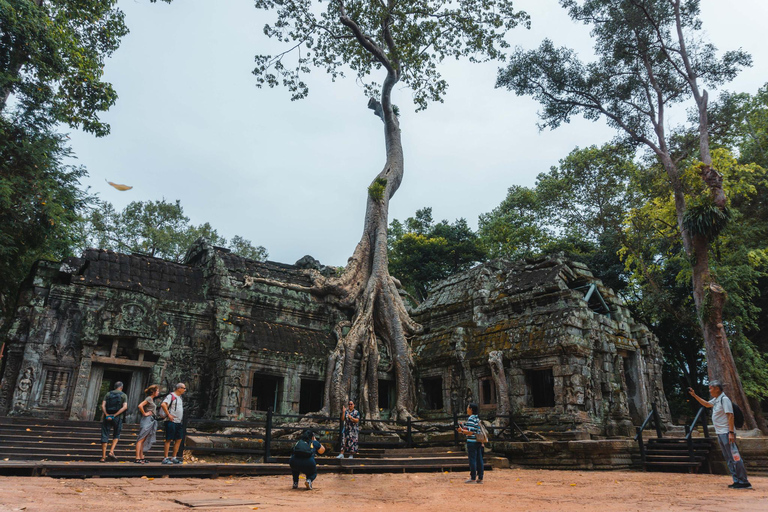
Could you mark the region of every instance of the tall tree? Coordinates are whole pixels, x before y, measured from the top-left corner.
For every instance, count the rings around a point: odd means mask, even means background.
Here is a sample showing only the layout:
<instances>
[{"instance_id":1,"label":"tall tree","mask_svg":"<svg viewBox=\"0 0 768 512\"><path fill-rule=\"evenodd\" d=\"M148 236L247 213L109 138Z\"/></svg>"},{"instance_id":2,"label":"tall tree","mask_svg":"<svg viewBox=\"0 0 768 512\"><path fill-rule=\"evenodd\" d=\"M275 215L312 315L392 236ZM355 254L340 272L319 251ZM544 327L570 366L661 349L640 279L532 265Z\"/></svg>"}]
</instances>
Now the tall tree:
<instances>
[{"instance_id":1,"label":"tall tree","mask_svg":"<svg viewBox=\"0 0 768 512\"><path fill-rule=\"evenodd\" d=\"M424 208L417 211L414 217L410 217L403 223L395 219L390 223L389 236L389 272L400 279L405 289L419 301L425 300L428 296L429 289L434 283L451 275L471 268L475 263L486 260L486 256L478 237L468 225L465 219L457 219L453 224L445 220L438 223L433 222L431 208Z\"/></svg>"},{"instance_id":2,"label":"tall tree","mask_svg":"<svg viewBox=\"0 0 768 512\"><path fill-rule=\"evenodd\" d=\"M702 42L700 34L699 0L560 0L572 18L591 25L598 60L586 64L581 62L571 49L556 47L546 39L536 51L515 51L507 68L500 71L497 85L509 88L520 94L531 94L545 106L541 116L544 126L554 128L579 113L592 120L603 118L629 138L653 151L665 169L674 195L676 222L686 254L693 260L691 280L694 298L707 354L709 377L721 379L732 397L744 410L747 424L751 429L757 426L739 378L723 322L723 311L726 294L710 270L710 243L728 219L727 199L722 186L722 176L713 167L709 148L708 95L701 85L717 86L731 80L741 67L752 62L744 52L729 52L718 60L713 45ZM687 204L680 166L672 151L666 124L666 111L670 105L692 99L698 113L697 126L699 142L699 178L706 188L693 204Z\"/></svg>"},{"instance_id":3,"label":"tall tree","mask_svg":"<svg viewBox=\"0 0 768 512\"><path fill-rule=\"evenodd\" d=\"M267 250L263 246L254 247L250 241L238 235L234 236L229 243L208 222L195 227L185 214L179 200L172 203L163 199L154 201L135 201L128 204L121 212L117 212L110 202L102 202L84 219L81 228L83 235L81 244L82 248L95 247L129 253L138 252L151 256L180 262L193 242L199 238L206 238L211 244L228 248L237 254L258 261L265 261L268 255Z\"/></svg>"},{"instance_id":4,"label":"tall tree","mask_svg":"<svg viewBox=\"0 0 768 512\"><path fill-rule=\"evenodd\" d=\"M79 181L85 173L84 168L66 165L62 161L70 155L62 136L17 122L9 122L0 117L0 328L13 311L19 285L27 276L34 262L40 259L60 259L70 254L71 248L79 241L77 228L80 212L94 199L79 188Z\"/></svg>"},{"instance_id":5,"label":"tall tree","mask_svg":"<svg viewBox=\"0 0 768 512\"><path fill-rule=\"evenodd\" d=\"M391 419L402 419L412 416L416 405L412 355L408 337L422 329L410 319L398 292L399 282L389 275L387 252L388 205L403 179L404 162L398 113L391 95L397 83L410 88L418 111L425 109L430 101L442 101L448 84L438 71L438 65L447 57L468 57L472 62L501 58L507 31L529 19L525 13L514 11L511 0L460 0L452 2L437 0L396 1L338 0L312 2L308 0L256 0L256 7L275 11L278 20L264 29L266 35L290 45L286 51L277 55L256 56L258 84L273 86L283 84L291 91L293 100L305 97L309 91L302 77L314 67L325 71L335 78L350 70L355 75L369 97L368 106L383 121L386 162L369 186L363 234L342 276L329 279L314 273L313 284L308 291L351 311L351 320L335 327L338 343L328 360L324 412L338 412L348 396L357 396L362 412L372 419L379 418L378 392L379 340L383 343L393 362L396 386L396 398ZM283 61L292 51L296 65L290 67ZM353 358L359 348L362 352L361 364L357 368ZM359 389L351 389L355 370L359 376ZM379 72L384 79L380 86L371 76Z\"/></svg>"}]
</instances>

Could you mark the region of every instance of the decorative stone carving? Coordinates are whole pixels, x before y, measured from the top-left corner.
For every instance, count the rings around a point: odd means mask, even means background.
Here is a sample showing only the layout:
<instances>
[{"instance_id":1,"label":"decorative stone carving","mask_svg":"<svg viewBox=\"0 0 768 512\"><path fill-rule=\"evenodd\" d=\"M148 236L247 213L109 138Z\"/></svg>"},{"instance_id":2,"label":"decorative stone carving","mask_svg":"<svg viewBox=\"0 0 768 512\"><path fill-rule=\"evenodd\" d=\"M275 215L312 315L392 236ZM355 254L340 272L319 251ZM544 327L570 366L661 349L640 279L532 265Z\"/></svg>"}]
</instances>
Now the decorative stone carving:
<instances>
[{"instance_id":1,"label":"decorative stone carving","mask_svg":"<svg viewBox=\"0 0 768 512\"><path fill-rule=\"evenodd\" d=\"M15 411L25 411L27 408L32 387L34 380L34 371L32 367L27 367L17 385L16 397L14 407Z\"/></svg>"},{"instance_id":2,"label":"decorative stone carving","mask_svg":"<svg viewBox=\"0 0 768 512\"><path fill-rule=\"evenodd\" d=\"M136 331L142 330L144 326L146 313L144 307L136 303L127 303L122 306L120 320L118 327L125 330Z\"/></svg>"},{"instance_id":3,"label":"decorative stone carving","mask_svg":"<svg viewBox=\"0 0 768 512\"><path fill-rule=\"evenodd\" d=\"M64 406L68 394L71 371L67 369L53 368L47 368L45 374L45 380L39 404L42 407L60 407Z\"/></svg>"},{"instance_id":4,"label":"decorative stone carving","mask_svg":"<svg viewBox=\"0 0 768 512\"><path fill-rule=\"evenodd\" d=\"M237 385L233 385L229 390L228 395L228 405L227 412L228 416L235 417L239 414L240 404L240 395L241 397L240 389Z\"/></svg>"}]
</instances>

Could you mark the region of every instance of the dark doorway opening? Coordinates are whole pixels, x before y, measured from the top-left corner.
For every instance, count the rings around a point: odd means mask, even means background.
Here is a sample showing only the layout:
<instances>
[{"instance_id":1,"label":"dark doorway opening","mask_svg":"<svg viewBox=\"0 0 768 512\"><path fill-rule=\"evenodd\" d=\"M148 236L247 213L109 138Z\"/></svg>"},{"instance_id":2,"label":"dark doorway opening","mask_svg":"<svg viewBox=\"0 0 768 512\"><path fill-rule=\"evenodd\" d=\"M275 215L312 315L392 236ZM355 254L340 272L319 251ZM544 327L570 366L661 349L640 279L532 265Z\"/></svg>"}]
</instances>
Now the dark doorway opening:
<instances>
[{"instance_id":1,"label":"dark doorway opening","mask_svg":"<svg viewBox=\"0 0 768 512\"><path fill-rule=\"evenodd\" d=\"M528 390L529 405L539 408L544 407L555 407L554 384L553 370L550 368L549 369L533 370L525 370L526 383Z\"/></svg>"},{"instance_id":2,"label":"dark doorway opening","mask_svg":"<svg viewBox=\"0 0 768 512\"><path fill-rule=\"evenodd\" d=\"M272 376L254 375L251 398L251 409L255 411L266 411L271 407L274 412L278 412L278 398L280 386L282 383L283 378Z\"/></svg>"},{"instance_id":3,"label":"dark doorway opening","mask_svg":"<svg viewBox=\"0 0 768 512\"><path fill-rule=\"evenodd\" d=\"M444 408L443 399L443 381L442 377L431 377L421 379L425 409L430 410L440 410Z\"/></svg>"},{"instance_id":4,"label":"dark doorway opening","mask_svg":"<svg viewBox=\"0 0 768 512\"><path fill-rule=\"evenodd\" d=\"M123 383L123 393L129 396L132 377L132 373L133 372L115 369L107 368L104 371L100 388L98 393L98 397L95 409L93 413L92 420L101 420L102 413L101 406L103 400L107 393L115 389L115 384L119 381Z\"/></svg>"},{"instance_id":5,"label":"dark doorway opening","mask_svg":"<svg viewBox=\"0 0 768 512\"><path fill-rule=\"evenodd\" d=\"M480 379L480 405L495 405L497 402L497 396L496 385L492 378L488 377Z\"/></svg>"},{"instance_id":6,"label":"dark doorway opening","mask_svg":"<svg viewBox=\"0 0 768 512\"><path fill-rule=\"evenodd\" d=\"M392 409L395 399L395 389L392 381L384 380L378 380L378 405L379 409L388 410Z\"/></svg>"},{"instance_id":7,"label":"dark doorway opening","mask_svg":"<svg viewBox=\"0 0 768 512\"><path fill-rule=\"evenodd\" d=\"M300 394L299 413L304 414L321 410L323 405L324 385L324 381L308 379L301 379L300 386Z\"/></svg>"}]
</instances>

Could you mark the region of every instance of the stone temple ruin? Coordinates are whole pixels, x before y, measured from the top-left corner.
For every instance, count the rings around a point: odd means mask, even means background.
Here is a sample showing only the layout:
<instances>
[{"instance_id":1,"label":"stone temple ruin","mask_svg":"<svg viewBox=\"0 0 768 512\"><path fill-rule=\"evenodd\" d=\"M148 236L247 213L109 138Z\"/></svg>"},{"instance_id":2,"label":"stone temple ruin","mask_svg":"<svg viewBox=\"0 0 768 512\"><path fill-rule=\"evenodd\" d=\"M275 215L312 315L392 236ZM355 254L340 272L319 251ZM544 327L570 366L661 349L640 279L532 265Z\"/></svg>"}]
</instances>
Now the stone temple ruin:
<instances>
[{"instance_id":1,"label":"stone temple ruin","mask_svg":"<svg viewBox=\"0 0 768 512\"><path fill-rule=\"evenodd\" d=\"M286 283L310 284L303 266L333 272L307 257L292 265L248 260L200 240L189 251L183 263L93 249L62 262L39 261L25 283L7 340L6 366L0 390L0 415L24 415L59 419L94 420L101 396L118 380L124 381L129 400L128 421L136 421L136 406L146 385L156 382L169 389L175 381L188 382L187 412L195 417L245 419L270 407L281 413L304 413L321 409L327 356L336 344L331 329L348 314L305 293L254 282L254 277L265 277ZM656 340L645 326L634 321L617 296L581 264L557 258L523 262L491 261L436 284L429 299L411 313L426 329L411 340L415 358L419 415L428 418L464 411L467 401L476 401L488 415L512 413L519 425L532 430L582 432L595 437L631 434L655 400L666 423L670 417L661 382L662 356ZM394 399L394 384L384 346L379 369L379 405L385 418Z\"/></svg>"}]
</instances>

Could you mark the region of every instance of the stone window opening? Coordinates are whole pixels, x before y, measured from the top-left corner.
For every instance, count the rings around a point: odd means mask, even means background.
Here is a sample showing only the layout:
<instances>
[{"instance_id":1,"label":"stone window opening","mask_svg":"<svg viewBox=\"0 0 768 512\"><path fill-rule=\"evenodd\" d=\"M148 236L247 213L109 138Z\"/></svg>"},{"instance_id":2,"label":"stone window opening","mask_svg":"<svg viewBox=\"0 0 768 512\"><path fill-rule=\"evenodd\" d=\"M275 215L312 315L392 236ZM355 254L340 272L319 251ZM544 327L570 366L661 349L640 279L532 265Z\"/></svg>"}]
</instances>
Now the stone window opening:
<instances>
[{"instance_id":1,"label":"stone window opening","mask_svg":"<svg viewBox=\"0 0 768 512\"><path fill-rule=\"evenodd\" d=\"M283 379L282 377L255 374L252 379L251 410L256 411L267 412L268 408L272 408L273 412L278 412L278 399Z\"/></svg>"},{"instance_id":2,"label":"stone window opening","mask_svg":"<svg viewBox=\"0 0 768 512\"><path fill-rule=\"evenodd\" d=\"M301 379L300 384L300 391L299 414L304 414L321 410L323 406L324 392L324 381L312 379Z\"/></svg>"},{"instance_id":3,"label":"stone window opening","mask_svg":"<svg viewBox=\"0 0 768 512\"><path fill-rule=\"evenodd\" d=\"M380 410L390 410L393 408L395 401L395 390L394 383L388 380L378 379L378 406Z\"/></svg>"},{"instance_id":4,"label":"stone window opening","mask_svg":"<svg viewBox=\"0 0 768 512\"><path fill-rule=\"evenodd\" d=\"M443 399L443 378L438 376L438 377L421 378L424 403L425 409L430 410L440 410L444 408Z\"/></svg>"},{"instance_id":5,"label":"stone window opening","mask_svg":"<svg viewBox=\"0 0 768 512\"><path fill-rule=\"evenodd\" d=\"M497 405L497 391L496 384L492 377L484 377L479 379L480 397L480 406L491 405Z\"/></svg>"},{"instance_id":6,"label":"stone window opening","mask_svg":"<svg viewBox=\"0 0 768 512\"><path fill-rule=\"evenodd\" d=\"M555 407L554 380L552 367L546 369L539 369L525 370L525 378L527 390L528 405L537 408Z\"/></svg>"}]
</instances>

